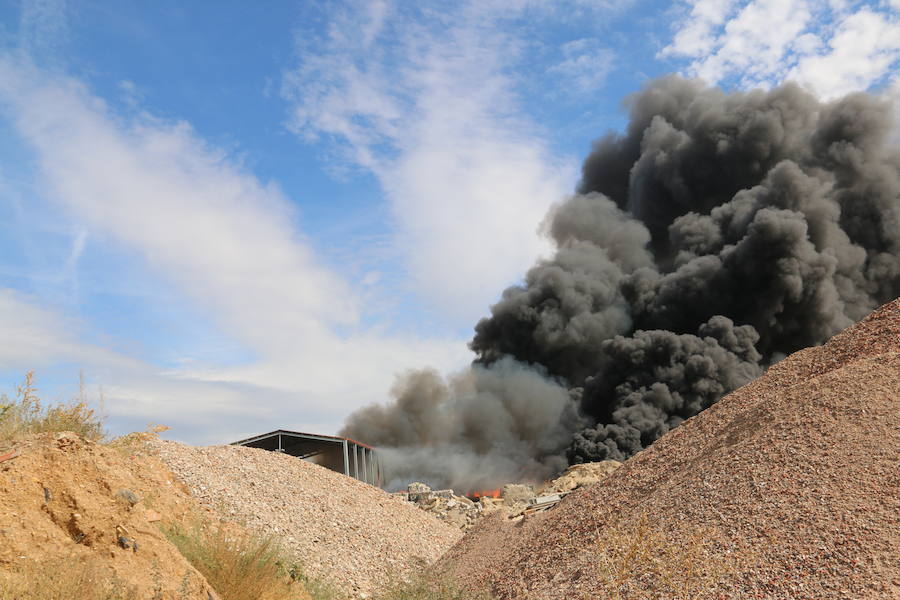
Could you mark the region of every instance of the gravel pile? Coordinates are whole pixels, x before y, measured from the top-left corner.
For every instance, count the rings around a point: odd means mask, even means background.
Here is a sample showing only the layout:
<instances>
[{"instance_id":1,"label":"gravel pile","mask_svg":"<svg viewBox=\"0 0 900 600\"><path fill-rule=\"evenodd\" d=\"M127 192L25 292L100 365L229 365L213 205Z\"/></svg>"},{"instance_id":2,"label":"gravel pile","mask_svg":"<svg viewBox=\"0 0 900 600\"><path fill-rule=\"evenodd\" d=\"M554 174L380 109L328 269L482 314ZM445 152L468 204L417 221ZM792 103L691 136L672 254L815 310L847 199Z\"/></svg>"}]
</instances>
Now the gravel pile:
<instances>
[{"instance_id":1,"label":"gravel pile","mask_svg":"<svg viewBox=\"0 0 900 600\"><path fill-rule=\"evenodd\" d=\"M600 549L631 523L650 523L675 548L687 539L683 532L701 529L713 543L700 566L711 556L727 562L733 572L695 596L699 598L900 599L900 300L895 300L820 347L799 351L772 367L764 376L740 389L654 443L596 485L573 492L554 509L515 523L498 516L485 519L438 563L473 588L491 589L500 599L571 599L608 597L601 583L607 572ZM640 577L619 598L665 598L641 587Z\"/></svg>"},{"instance_id":2,"label":"gravel pile","mask_svg":"<svg viewBox=\"0 0 900 600\"><path fill-rule=\"evenodd\" d=\"M252 529L277 536L302 562L308 574L328 580L355 597L365 598L384 585L421 567L422 562L431 564L462 536L459 530L418 509L414 505L369 485L291 456L253 448L234 446L194 447L163 440L150 441L155 452L186 485L200 502L227 518L243 522Z\"/></svg>"}]
</instances>

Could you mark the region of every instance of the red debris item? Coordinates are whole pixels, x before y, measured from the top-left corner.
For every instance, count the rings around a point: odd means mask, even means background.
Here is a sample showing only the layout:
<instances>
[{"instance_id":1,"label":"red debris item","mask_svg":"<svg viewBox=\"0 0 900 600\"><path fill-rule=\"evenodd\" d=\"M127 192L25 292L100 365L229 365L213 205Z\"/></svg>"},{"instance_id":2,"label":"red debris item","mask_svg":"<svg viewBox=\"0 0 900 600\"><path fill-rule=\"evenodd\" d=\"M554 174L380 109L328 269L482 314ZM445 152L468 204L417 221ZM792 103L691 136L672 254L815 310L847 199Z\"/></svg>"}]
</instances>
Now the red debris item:
<instances>
[{"instance_id":1,"label":"red debris item","mask_svg":"<svg viewBox=\"0 0 900 600\"><path fill-rule=\"evenodd\" d=\"M19 456L19 452L17 451L12 451L5 454L1 455L0 456L0 463L4 462L5 461L13 459Z\"/></svg>"}]
</instances>

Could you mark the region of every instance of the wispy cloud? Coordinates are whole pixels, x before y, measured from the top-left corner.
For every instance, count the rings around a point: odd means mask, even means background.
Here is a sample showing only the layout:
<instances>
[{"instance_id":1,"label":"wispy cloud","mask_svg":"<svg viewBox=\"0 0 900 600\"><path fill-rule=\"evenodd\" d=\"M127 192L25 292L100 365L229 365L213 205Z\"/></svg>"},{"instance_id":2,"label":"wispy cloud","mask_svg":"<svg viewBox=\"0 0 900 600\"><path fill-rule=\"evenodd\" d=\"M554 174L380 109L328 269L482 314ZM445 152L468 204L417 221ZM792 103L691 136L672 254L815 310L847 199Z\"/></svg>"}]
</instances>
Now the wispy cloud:
<instances>
[{"instance_id":1,"label":"wispy cloud","mask_svg":"<svg viewBox=\"0 0 900 600\"><path fill-rule=\"evenodd\" d=\"M0 323L10 349L0 356L0 368L37 367L70 360L101 374L114 420L177 413L179 422L192 423L215 416L207 431L250 432L266 415L280 423L317 422L316 430L335 430L347 411L385 396L396 374L410 366L430 365L447 370L463 364L469 355L462 340L401 337L362 322L359 290L328 270L306 242L291 204L275 185L261 182L225 153L205 142L187 123L162 121L142 113L132 119L123 118L76 80L36 68L28 62L5 55L0 58L0 114L7 116L35 155L45 196L62 208L79 233L70 247L69 263L76 265L86 239L100 238L136 254L139 262L129 268L152 270L185 295L168 298L173 304L188 301L256 358L235 366L189 363L169 371L84 340L98 335L37 302L6 294L0 304Z\"/></svg>"},{"instance_id":2,"label":"wispy cloud","mask_svg":"<svg viewBox=\"0 0 900 600\"><path fill-rule=\"evenodd\" d=\"M502 288L515 281L548 246L537 230L548 208L572 189L576 175L575 160L552 154L538 125L525 116L519 90L532 41L515 20L530 11L571 13L612 9L605 3L570 5L537 2L491 3L466 2L451 10L437 10L426 3L413 5L366 2L326 14L327 32L319 38L304 30L298 34L298 66L285 74L284 94L293 104L290 127L304 139L331 139L349 162L375 173L390 203L397 226L399 243L417 293L464 324L483 314ZM611 66L612 56L593 40L576 40L562 48L563 58L552 69L573 85L596 90ZM541 64L535 74L544 75L550 65Z\"/></svg>"},{"instance_id":3,"label":"wispy cloud","mask_svg":"<svg viewBox=\"0 0 900 600\"><path fill-rule=\"evenodd\" d=\"M821 97L832 98L854 90L866 89L883 81L894 73L900 56L900 25L896 9L887 3L827 2L812 2L808 0L753 0L748 2L695 0L683 3L690 8L689 15L678 25L672 42L660 51L660 58L687 58L690 62L685 70L687 74L700 77L713 84L735 82L742 87L770 86L788 79L795 80Z\"/></svg>"},{"instance_id":4,"label":"wispy cloud","mask_svg":"<svg viewBox=\"0 0 900 600\"><path fill-rule=\"evenodd\" d=\"M818 53L803 54L788 74L788 78L807 83L815 91L825 97L834 97L851 90L864 90L888 74L895 73L900 54L900 20L864 8L841 18L829 40L823 40Z\"/></svg>"},{"instance_id":5,"label":"wispy cloud","mask_svg":"<svg viewBox=\"0 0 900 600\"><path fill-rule=\"evenodd\" d=\"M563 78L565 88L571 89L573 93L582 96L595 92L603 86L607 77L614 65L615 53L610 49L603 46L597 39L583 38L567 42L561 46L562 60L549 68L548 72L552 75L557 75Z\"/></svg>"},{"instance_id":6,"label":"wispy cloud","mask_svg":"<svg viewBox=\"0 0 900 600\"><path fill-rule=\"evenodd\" d=\"M275 186L262 184L198 138L186 123L155 122L148 118L128 125L117 121L105 105L72 79L49 78L33 68L7 59L0 61L0 95L15 114L19 130L38 152L39 162L55 197L85 222L138 249L152 266L165 273L202 304L215 307L231 332L260 351L288 346L296 336L313 335L324 326L355 323L358 314L352 292L341 281L318 264L316 257L296 234L291 206Z\"/></svg>"},{"instance_id":7,"label":"wispy cloud","mask_svg":"<svg viewBox=\"0 0 900 600\"><path fill-rule=\"evenodd\" d=\"M0 329L5 343L0 348L0 369L22 373L27 370L36 370L39 392L46 398L66 397L44 387L44 369L61 365L71 365L73 385L76 370L86 373L90 381L99 382L106 404L101 408L110 414L113 435L145 427L150 422L177 426L173 432L176 437L200 443L219 443L239 438L244 434L269 426L278 418L313 427L335 427L337 418L326 409L308 405L302 414L278 412L289 402L284 395L262 386L192 379L176 372L166 372L148 363L84 340L87 325L76 318L69 317L13 290L0 288ZM268 399L263 403L247 402L254 397ZM51 389L58 391L68 386L56 383Z\"/></svg>"},{"instance_id":8,"label":"wispy cloud","mask_svg":"<svg viewBox=\"0 0 900 600\"><path fill-rule=\"evenodd\" d=\"M133 368L137 363L100 347L80 342L78 332L82 327L76 320L64 317L52 310L40 307L33 299L29 299L12 290L0 288L0 329L3 333L4 344L0 344L0 368L22 370L60 360L67 361L75 360L89 364L102 364L118 367Z\"/></svg>"},{"instance_id":9,"label":"wispy cloud","mask_svg":"<svg viewBox=\"0 0 900 600\"><path fill-rule=\"evenodd\" d=\"M33 56L38 55L48 56L57 52L64 46L69 34L68 22L66 13L67 7L67 0L22 0L19 28L19 42L23 49Z\"/></svg>"}]
</instances>

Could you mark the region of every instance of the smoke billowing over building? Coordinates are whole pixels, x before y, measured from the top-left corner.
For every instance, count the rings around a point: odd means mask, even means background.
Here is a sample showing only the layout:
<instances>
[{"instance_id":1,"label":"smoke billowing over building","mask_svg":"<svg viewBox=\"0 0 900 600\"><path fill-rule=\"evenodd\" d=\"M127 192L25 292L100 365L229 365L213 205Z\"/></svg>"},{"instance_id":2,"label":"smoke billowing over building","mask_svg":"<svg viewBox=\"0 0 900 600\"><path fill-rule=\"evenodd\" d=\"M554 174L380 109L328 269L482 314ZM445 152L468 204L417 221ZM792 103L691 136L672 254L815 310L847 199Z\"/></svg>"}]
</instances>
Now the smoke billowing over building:
<instances>
[{"instance_id":1,"label":"smoke billowing over building","mask_svg":"<svg viewBox=\"0 0 900 600\"><path fill-rule=\"evenodd\" d=\"M728 93L674 76L655 81L629 99L630 123L624 134L609 134L597 141L584 163L578 192L551 211L544 226L558 249L553 257L530 268L522 285L509 288L476 327L471 346L478 358L470 369L446 380L431 371L409 372L398 381L392 404L366 407L350 416L342 434L379 446L396 482L416 478L461 489L483 487L510 480L545 477L570 462L626 458L734 389L757 377L769 364L798 349L818 344L900 293L900 149L890 146L891 106L863 92L824 104L792 83L769 91Z\"/></svg>"}]
</instances>

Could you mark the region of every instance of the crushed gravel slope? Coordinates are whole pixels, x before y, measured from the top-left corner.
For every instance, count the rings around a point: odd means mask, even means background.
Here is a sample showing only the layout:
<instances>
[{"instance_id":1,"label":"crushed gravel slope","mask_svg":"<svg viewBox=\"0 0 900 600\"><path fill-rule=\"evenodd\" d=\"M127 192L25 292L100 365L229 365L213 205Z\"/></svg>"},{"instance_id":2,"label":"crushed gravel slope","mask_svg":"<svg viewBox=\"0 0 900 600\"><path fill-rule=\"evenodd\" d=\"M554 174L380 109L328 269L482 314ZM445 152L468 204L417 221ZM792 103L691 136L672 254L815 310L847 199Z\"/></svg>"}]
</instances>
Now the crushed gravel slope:
<instances>
[{"instance_id":1,"label":"crushed gravel slope","mask_svg":"<svg viewBox=\"0 0 900 600\"><path fill-rule=\"evenodd\" d=\"M797 352L769 369L764 376L732 393L711 408L689 420L634 457L600 483L571 494L552 510L516 523L495 516L474 529L438 563L472 587L491 589L501 599L603 598L598 575L598 549L612 529L648 519L677 546L686 527L702 527L716 543L715 550L735 571L714 589L708 587L698 598L900 599L900 300L895 300L821 346ZM623 598L658 597L645 591L617 596Z\"/></svg>"},{"instance_id":2,"label":"crushed gravel slope","mask_svg":"<svg viewBox=\"0 0 900 600\"><path fill-rule=\"evenodd\" d=\"M264 450L237 446L194 447L163 440L150 442L156 453L185 484L202 504L217 510L224 516L244 523L253 529L277 536L300 558L308 574L329 580L356 597L366 597L390 581L436 560L462 536L461 532L408 503L372 486L294 457Z\"/></svg>"}]
</instances>

